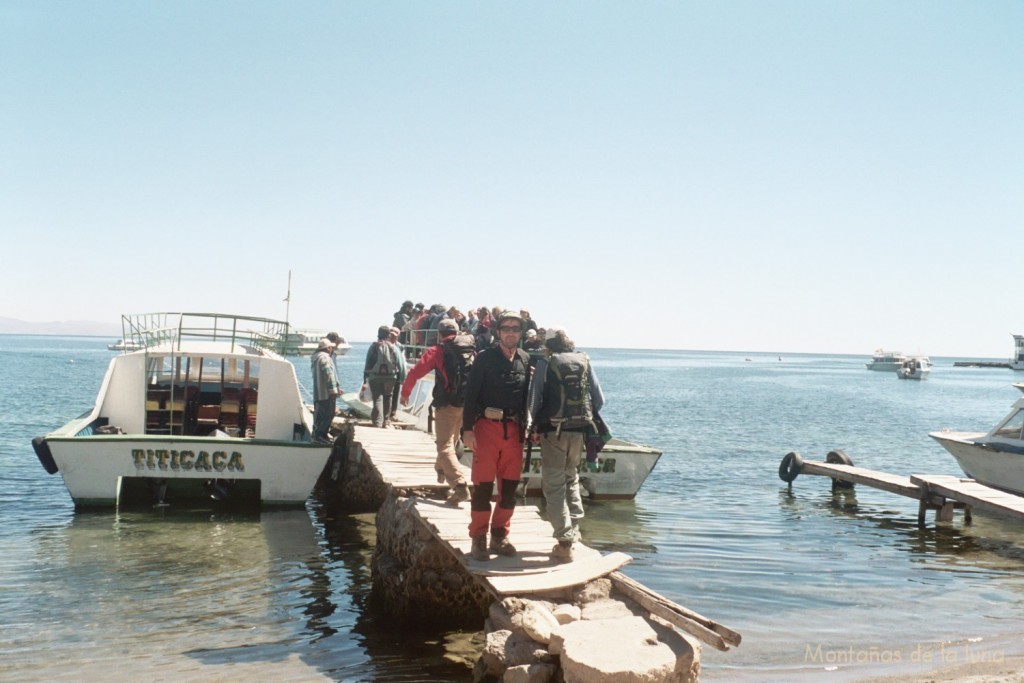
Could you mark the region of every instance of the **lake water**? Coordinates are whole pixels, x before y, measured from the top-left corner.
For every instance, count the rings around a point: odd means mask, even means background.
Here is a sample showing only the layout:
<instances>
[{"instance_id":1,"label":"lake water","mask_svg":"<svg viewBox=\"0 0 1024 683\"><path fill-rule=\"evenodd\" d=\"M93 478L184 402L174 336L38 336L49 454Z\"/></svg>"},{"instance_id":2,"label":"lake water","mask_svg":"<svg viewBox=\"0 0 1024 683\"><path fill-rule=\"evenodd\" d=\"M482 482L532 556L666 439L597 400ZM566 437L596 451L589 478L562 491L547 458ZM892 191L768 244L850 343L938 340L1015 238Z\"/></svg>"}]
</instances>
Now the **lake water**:
<instances>
[{"instance_id":1,"label":"lake water","mask_svg":"<svg viewBox=\"0 0 1024 683\"><path fill-rule=\"evenodd\" d=\"M704 648L702 681L850 681L873 674L1020 651L1024 629L1024 546L1018 524L978 515L968 528L958 512L954 523L916 527L917 501L864 487L833 495L827 478L800 476L790 492L776 475L781 457L793 449L816 461L839 447L861 466L898 473L960 474L953 460L926 433L941 427L988 430L1019 394L1010 370L953 368L953 359L938 358L927 382L898 381L892 373L866 371L866 357L592 349L591 355L609 403L603 413L616 436L662 448L664 456L634 501L588 504L582 529L586 543L605 551L623 551L635 558L624 572L673 600L741 632L744 644L726 654ZM383 618L369 603L374 536L373 515L344 515L311 501L304 510L243 514L175 510L75 513L59 475L46 475L29 443L90 407L110 358L106 339L0 335L0 680L106 680L116 670L129 680L203 680L468 681L474 634L424 632ZM358 344L338 363L346 391L358 387L366 344ZM296 359L298 377L309 384L308 359Z\"/></svg>"}]
</instances>

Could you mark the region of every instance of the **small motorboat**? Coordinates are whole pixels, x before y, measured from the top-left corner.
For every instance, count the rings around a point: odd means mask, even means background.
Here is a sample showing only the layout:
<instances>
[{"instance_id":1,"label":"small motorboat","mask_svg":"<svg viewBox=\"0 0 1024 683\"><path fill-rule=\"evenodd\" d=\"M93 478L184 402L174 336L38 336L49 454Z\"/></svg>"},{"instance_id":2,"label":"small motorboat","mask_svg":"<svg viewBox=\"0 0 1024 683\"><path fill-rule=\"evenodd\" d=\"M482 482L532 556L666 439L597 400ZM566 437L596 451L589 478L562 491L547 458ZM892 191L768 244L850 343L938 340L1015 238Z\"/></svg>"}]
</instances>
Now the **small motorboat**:
<instances>
[{"instance_id":1,"label":"small motorboat","mask_svg":"<svg viewBox=\"0 0 1024 683\"><path fill-rule=\"evenodd\" d=\"M1024 396L1015 401L1010 412L988 432L959 432L946 429L929 433L930 437L936 440L952 455L966 475L983 484L1024 496ZM1024 384L1013 384L1019 390L1024 391Z\"/></svg>"},{"instance_id":2,"label":"small motorboat","mask_svg":"<svg viewBox=\"0 0 1024 683\"><path fill-rule=\"evenodd\" d=\"M142 347L136 342L130 339L125 339L121 338L114 343L107 346L108 350L115 351L131 352L140 350Z\"/></svg>"},{"instance_id":3,"label":"small motorboat","mask_svg":"<svg viewBox=\"0 0 1024 683\"><path fill-rule=\"evenodd\" d=\"M904 360L897 372L898 379L905 379L922 380L926 379L930 371L930 367L919 358L914 357Z\"/></svg>"}]
</instances>

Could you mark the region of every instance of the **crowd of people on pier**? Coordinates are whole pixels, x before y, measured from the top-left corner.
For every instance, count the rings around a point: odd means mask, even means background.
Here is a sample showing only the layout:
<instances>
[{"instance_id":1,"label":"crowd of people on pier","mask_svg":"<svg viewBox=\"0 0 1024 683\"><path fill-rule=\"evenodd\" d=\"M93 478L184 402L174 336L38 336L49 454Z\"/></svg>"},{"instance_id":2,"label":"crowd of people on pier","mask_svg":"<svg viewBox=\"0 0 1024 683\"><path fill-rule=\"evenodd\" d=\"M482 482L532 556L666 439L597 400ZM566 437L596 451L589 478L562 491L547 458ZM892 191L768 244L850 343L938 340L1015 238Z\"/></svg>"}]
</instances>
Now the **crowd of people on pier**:
<instances>
[{"instance_id":1,"label":"crowd of people on pier","mask_svg":"<svg viewBox=\"0 0 1024 683\"><path fill-rule=\"evenodd\" d=\"M572 562L574 544L580 541L579 523L584 514L578 471L584 452L593 457L610 436L599 414L605 399L587 354L577 351L566 330L559 327L540 329L527 310L480 307L465 314L455 306L413 304L409 299L396 311L391 325L381 325L365 359L361 396L372 403L371 421L375 427L389 428L400 404L407 405L416 382L432 371L434 375L433 404L437 483L447 483L450 491L445 503L454 507L470 501L469 533L473 560L490 561L491 555L514 556L518 553L509 538L524 459L524 445L540 445L542 486L556 543L550 555L557 562ZM325 337L312 361L315 393L314 442L331 443L327 433L340 389L332 362L333 343ZM457 461L458 442L472 451L471 489Z\"/></svg>"},{"instance_id":2,"label":"crowd of people on pier","mask_svg":"<svg viewBox=\"0 0 1024 683\"><path fill-rule=\"evenodd\" d=\"M415 384L430 372L434 377L431 405L436 452L434 464L438 483L446 483L451 490L444 503L454 507L470 502L469 533L472 559L485 562L494 554L514 557L518 551L509 539L526 444L540 445L542 486L556 543L550 554L555 561L572 561L574 543L580 542L580 521L584 515L579 469L585 450L595 458L608 434L599 413L605 399L587 354L578 351L564 328L541 329L527 311L481 306L464 313L456 306L414 304L408 299L395 311L391 325L382 325L367 351L361 393L374 404L370 418L375 427L389 428L400 403L408 406ZM459 441L474 454L468 482L457 459ZM313 360L314 373L326 364Z\"/></svg>"},{"instance_id":3,"label":"crowd of people on pier","mask_svg":"<svg viewBox=\"0 0 1024 683\"><path fill-rule=\"evenodd\" d=\"M422 302L414 304L411 300L406 300L394 314L392 325L400 330L399 342L417 350L437 343L439 326L442 320L452 320L459 332L473 335L478 352L498 342L494 332L495 323L502 314L506 312L504 308L483 306L472 309L466 314L456 306L447 307L443 304L434 304L427 308ZM523 323L522 347L528 350L538 350L542 348L546 330L539 328L527 309L520 309L519 316Z\"/></svg>"}]
</instances>

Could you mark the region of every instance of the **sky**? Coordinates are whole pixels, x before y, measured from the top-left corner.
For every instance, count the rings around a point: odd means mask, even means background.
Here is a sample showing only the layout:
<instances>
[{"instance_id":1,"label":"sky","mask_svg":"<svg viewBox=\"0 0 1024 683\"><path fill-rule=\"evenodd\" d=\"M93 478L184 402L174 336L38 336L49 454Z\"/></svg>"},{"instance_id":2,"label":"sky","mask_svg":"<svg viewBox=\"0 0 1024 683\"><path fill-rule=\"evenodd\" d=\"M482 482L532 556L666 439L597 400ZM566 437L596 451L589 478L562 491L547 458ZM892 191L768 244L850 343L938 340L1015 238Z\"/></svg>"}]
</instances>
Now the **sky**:
<instances>
[{"instance_id":1,"label":"sky","mask_svg":"<svg viewBox=\"0 0 1024 683\"><path fill-rule=\"evenodd\" d=\"M300 327L335 329L351 340L370 340L405 299L448 306L528 308L541 326L562 325L580 346L867 354L878 348L951 356L1007 358L1014 333L1024 333L1024 309L1015 309L1024 224L1024 3L1014 1L534 2L206 2L4 0L0 10L0 316L30 321L87 320L118 322L123 312L207 311L285 319Z\"/></svg>"}]
</instances>

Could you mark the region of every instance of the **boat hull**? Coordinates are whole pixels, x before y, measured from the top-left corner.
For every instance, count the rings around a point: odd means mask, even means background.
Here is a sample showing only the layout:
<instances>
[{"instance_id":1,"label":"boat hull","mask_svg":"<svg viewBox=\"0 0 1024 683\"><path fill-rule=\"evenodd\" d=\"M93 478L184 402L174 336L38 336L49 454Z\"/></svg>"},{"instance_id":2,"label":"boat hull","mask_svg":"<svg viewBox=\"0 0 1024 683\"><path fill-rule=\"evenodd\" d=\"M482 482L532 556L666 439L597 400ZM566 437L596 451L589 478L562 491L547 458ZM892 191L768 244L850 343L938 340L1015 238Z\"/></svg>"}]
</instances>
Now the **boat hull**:
<instances>
[{"instance_id":1,"label":"boat hull","mask_svg":"<svg viewBox=\"0 0 1024 683\"><path fill-rule=\"evenodd\" d=\"M928 434L950 453L967 476L983 484L1020 495L1024 495L1024 453L995 447L976 441L987 434L979 432L963 432L941 431Z\"/></svg>"},{"instance_id":2,"label":"boat hull","mask_svg":"<svg viewBox=\"0 0 1024 683\"><path fill-rule=\"evenodd\" d=\"M595 463L581 462L578 470L582 494L592 500L632 500L661 457L660 451L613 438L602 450ZM539 446L534 446L530 459L530 466L520 482L526 496L542 496L541 460Z\"/></svg>"},{"instance_id":3,"label":"boat hull","mask_svg":"<svg viewBox=\"0 0 1024 683\"><path fill-rule=\"evenodd\" d=\"M265 505L302 505L307 500L330 455L331 447L309 443L229 438L178 437L130 435L104 435L73 437L47 437L46 443L76 507L116 506L127 482L140 479L155 483L165 480L172 490L203 492L202 485L220 479L227 487L246 481L244 488L250 495L258 491L258 502Z\"/></svg>"},{"instance_id":4,"label":"boat hull","mask_svg":"<svg viewBox=\"0 0 1024 683\"><path fill-rule=\"evenodd\" d=\"M902 360L895 360L893 361L871 361L866 364L866 368L870 370L895 372L902 366Z\"/></svg>"}]
</instances>

